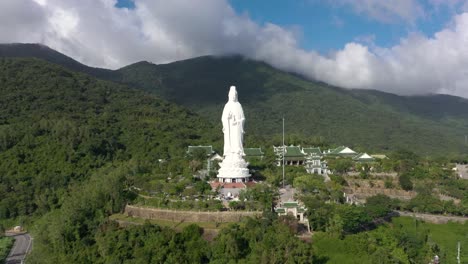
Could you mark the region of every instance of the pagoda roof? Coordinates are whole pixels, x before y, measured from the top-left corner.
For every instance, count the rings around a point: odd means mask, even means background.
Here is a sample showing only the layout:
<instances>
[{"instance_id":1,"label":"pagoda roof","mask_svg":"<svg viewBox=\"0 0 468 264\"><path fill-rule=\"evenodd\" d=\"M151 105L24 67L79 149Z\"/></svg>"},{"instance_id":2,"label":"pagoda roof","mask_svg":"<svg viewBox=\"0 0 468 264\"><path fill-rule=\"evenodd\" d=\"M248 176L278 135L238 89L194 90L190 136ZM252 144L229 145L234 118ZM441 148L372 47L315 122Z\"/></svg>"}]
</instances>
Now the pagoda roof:
<instances>
[{"instance_id":1,"label":"pagoda roof","mask_svg":"<svg viewBox=\"0 0 468 264\"><path fill-rule=\"evenodd\" d=\"M197 150L201 149L201 150L205 151L206 155L209 156L213 154L214 153L213 149L211 145L207 146L203 146L199 145L200 146L188 146L187 154L188 153L192 153Z\"/></svg>"},{"instance_id":2,"label":"pagoda roof","mask_svg":"<svg viewBox=\"0 0 468 264\"><path fill-rule=\"evenodd\" d=\"M298 202L294 202L293 201L289 202L284 202L283 205L284 208L294 208L299 206Z\"/></svg>"},{"instance_id":3,"label":"pagoda roof","mask_svg":"<svg viewBox=\"0 0 468 264\"><path fill-rule=\"evenodd\" d=\"M366 153L360 153L360 154L354 157L353 160L360 161L374 161L375 159L371 156Z\"/></svg>"},{"instance_id":4,"label":"pagoda roof","mask_svg":"<svg viewBox=\"0 0 468 264\"><path fill-rule=\"evenodd\" d=\"M285 157L304 157L305 155L301 150L299 146L286 146L285 153Z\"/></svg>"},{"instance_id":5,"label":"pagoda roof","mask_svg":"<svg viewBox=\"0 0 468 264\"><path fill-rule=\"evenodd\" d=\"M264 152L262 152L261 148L244 148L244 152L246 156L264 156Z\"/></svg>"},{"instance_id":6,"label":"pagoda roof","mask_svg":"<svg viewBox=\"0 0 468 264\"><path fill-rule=\"evenodd\" d=\"M308 148L302 148L304 149L302 151L306 154L311 154L322 155L322 153L319 147L310 147Z\"/></svg>"},{"instance_id":7,"label":"pagoda roof","mask_svg":"<svg viewBox=\"0 0 468 264\"><path fill-rule=\"evenodd\" d=\"M329 154L332 155L356 155L357 153L348 147L344 146L341 146L337 148L330 151Z\"/></svg>"}]
</instances>

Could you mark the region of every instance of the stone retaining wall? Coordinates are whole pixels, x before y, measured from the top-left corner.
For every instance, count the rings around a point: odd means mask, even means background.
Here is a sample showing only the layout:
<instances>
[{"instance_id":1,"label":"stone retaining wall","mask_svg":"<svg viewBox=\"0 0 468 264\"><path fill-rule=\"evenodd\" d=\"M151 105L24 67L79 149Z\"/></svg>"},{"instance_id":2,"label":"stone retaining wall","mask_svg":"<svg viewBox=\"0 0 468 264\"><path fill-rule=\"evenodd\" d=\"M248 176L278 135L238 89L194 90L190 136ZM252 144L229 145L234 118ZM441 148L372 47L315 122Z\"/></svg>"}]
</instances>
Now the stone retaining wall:
<instances>
[{"instance_id":1,"label":"stone retaining wall","mask_svg":"<svg viewBox=\"0 0 468 264\"><path fill-rule=\"evenodd\" d=\"M362 187L360 188L344 188L344 192L348 194L352 194L364 197L368 197L373 196L379 194L383 194L392 198L397 198L403 200L409 200L415 197L417 193L413 191L407 191L396 189L374 188L368 188Z\"/></svg>"},{"instance_id":2,"label":"stone retaining wall","mask_svg":"<svg viewBox=\"0 0 468 264\"><path fill-rule=\"evenodd\" d=\"M178 222L215 222L219 223L228 222L239 222L242 218L247 217L260 217L262 214L262 212L255 211L249 212L244 211L226 212L210 212L173 210L153 208L142 207L127 205L124 212L128 216L133 217L137 217L145 219L151 219L164 220Z\"/></svg>"},{"instance_id":3,"label":"stone retaining wall","mask_svg":"<svg viewBox=\"0 0 468 264\"><path fill-rule=\"evenodd\" d=\"M415 218L426 221L426 222L438 224L445 224L449 222L449 221L453 222L464 223L468 221L468 217L456 216L433 215L431 214L415 213L411 212L397 211L400 216L407 216Z\"/></svg>"}]
</instances>

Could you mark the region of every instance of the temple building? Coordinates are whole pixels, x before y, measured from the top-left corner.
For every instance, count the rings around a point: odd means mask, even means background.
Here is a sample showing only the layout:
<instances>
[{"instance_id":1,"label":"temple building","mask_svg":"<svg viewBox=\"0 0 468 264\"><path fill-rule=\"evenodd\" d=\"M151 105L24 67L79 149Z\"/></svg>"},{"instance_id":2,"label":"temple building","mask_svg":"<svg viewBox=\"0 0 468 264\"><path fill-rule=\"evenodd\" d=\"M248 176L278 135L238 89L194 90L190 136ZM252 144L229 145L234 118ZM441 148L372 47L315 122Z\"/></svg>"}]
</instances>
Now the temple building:
<instances>
[{"instance_id":1,"label":"temple building","mask_svg":"<svg viewBox=\"0 0 468 264\"><path fill-rule=\"evenodd\" d=\"M288 201L280 204L278 207L274 208L274 210L277 214L279 216L283 216L290 215L294 217L298 220L298 222L303 224L307 226L308 231L310 232L310 227L309 222L304 213L308 210L304 206L297 201Z\"/></svg>"},{"instance_id":2,"label":"temple building","mask_svg":"<svg viewBox=\"0 0 468 264\"><path fill-rule=\"evenodd\" d=\"M206 158L206 167L204 164L204 169L200 171L202 177L207 176L213 169L213 161L219 159L220 157L213 149L211 145L201 146L203 145L199 145L197 146L188 146L187 155L194 158L199 158L198 155L204 155Z\"/></svg>"},{"instance_id":3,"label":"temple building","mask_svg":"<svg viewBox=\"0 0 468 264\"><path fill-rule=\"evenodd\" d=\"M328 167L327 161L324 159L345 158L350 158L355 164L362 163L371 163L381 159L389 159L384 155L370 155L366 153L358 153L346 146L341 146L334 149L330 149L323 151L318 147L304 147L291 145L283 147L281 146L273 146L273 149L276 156L276 166L282 166L283 162L283 152L284 154L284 164L287 166L304 166L307 172L311 174L317 174L326 176L331 173Z\"/></svg>"},{"instance_id":4,"label":"temple building","mask_svg":"<svg viewBox=\"0 0 468 264\"><path fill-rule=\"evenodd\" d=\"M302 148L299 146L292 146L286 146L284 150L285 161L285 165L290 166L304 166L307 172L312 174L314 173L322 175L324 174L328 174L329 172L326 161L322 160L324 156L320 148L316 147L310 147ZM275 155L277 156L276 161L277 166L282 166L283 147L279 146L280 147L273 146Z\"/></svg>"},{"instance_id":5,"label":"temple building","mask_svg":"<svg viewBox=\"0 0 468 264\"><path fill-rule=\"evenodd\" d=\"M244 148L245 158L248 160L263 160L265 154L262 152L261 148Z\"/></svg>"},{"instance_id":6,"label":"temple building","mask_svg":"<svg viewBox=\"0 0 468 264\"><path fill-rule=\"evenodd\" d=\"M361 153L359 154L354 157L353 156L353 161L358 162L364 163L367 162L374 162L375 160L375 158L371 156L366 153Z\"/></svg>"},{"instance_id":7,"label":"temple building","mask_svg":"<svg viewBox=\"0 0 468 264\"><path fill-rule=\"evenodd\" d=\"M198 146L188 146L187 154L189 155L193 155L197 153L198 152L204 152L208 158L215 154L211 145L204 146L200 145Z\"/></svg>"},{"instance_id":8,"label":"temple building","mask_svg":"<svg viewBox=\"0 0 468 264\"><path fill-rule=\"evenodd\" d=\"M285 165L292 166L301 166L305 164L306 160L306 155L299 146L295 146L291 145L292 146L285 146L284 151L285 161ZM283 147L281 146L277 147L273 145L275 155L277 156L277 166L282 166Z\"/></svg>"},{"instance_id":9,"label":"temple building","mask_svg":"<svg viewBox=\"0 0 468 264\"><path fill-rule=\"evenodd\" d=\"M322 160L323 158L323 154L320 149L321 148L316 147L312 147L310 148L303 148L303 152L304 152L306 156L306 160L305 167L307 172L313 174L321 174L319 175L328 174L329 172L328 167L326 161Z\"/></svg>"},{"instance_id":10,"label":"temple building","mask_svg":"<svg viewBox=\"0 0 468 264\"><path fill-rule=\"evenodd\" d=\"M349 157L354 157L359 154L358 153L348 147L344 146L341 146L334 149L329 149L328 151L324 152L325 155L330 156Z\"/></svg>"}]
</instances>

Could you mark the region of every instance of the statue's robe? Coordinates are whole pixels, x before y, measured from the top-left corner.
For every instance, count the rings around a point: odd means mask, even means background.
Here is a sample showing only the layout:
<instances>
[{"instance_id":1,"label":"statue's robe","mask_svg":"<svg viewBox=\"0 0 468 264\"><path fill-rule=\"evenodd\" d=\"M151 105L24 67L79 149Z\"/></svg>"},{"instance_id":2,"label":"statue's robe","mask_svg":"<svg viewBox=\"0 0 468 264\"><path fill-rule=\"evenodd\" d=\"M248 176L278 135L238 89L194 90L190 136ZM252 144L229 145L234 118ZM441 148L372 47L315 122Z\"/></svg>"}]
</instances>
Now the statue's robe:
<instances>
[{"instance_id":1,"label":"statue's robe","mask_svg":"<svg viewBox=\"0 0 468 264\"><path fill-rule=\"evenodd\" d=\"M225 105L223 112L221 120L222 120L224 137L224 156L228 155L228 153L234 153L239 155L244 156L243 143L243 138L244 130L243 128L245 119L243 111L241 104L237 101L230 101Z\"/></svg>"}]
</instances>

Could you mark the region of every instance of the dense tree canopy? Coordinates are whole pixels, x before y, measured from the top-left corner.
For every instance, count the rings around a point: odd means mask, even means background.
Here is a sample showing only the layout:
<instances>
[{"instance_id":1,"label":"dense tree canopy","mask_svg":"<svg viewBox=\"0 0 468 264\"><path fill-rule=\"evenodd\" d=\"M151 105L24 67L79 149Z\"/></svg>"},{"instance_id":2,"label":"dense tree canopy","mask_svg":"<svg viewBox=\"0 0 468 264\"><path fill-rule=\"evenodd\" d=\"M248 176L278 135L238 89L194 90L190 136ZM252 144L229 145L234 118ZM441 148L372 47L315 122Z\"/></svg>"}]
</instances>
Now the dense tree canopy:
<instances>
[{"instance_id":1,"label":"dense tree canopy","mask_svg":"<svg viewBox=\"0 0 468 264\"><path fill-rule=\"evenodd\" d=\"M312 254L312 246L296 238L296 219L285 217L277 219L271 210L278 197L277 188L282 183L281 170L273 165L274 156L268 148L265 160L253 161L254 177L267 182L241 192L241 201L231 204L233 209L265 210L263 218L245 220L222 229L213 241L203 240L203 229L192 224L179 231L151 224L121 228L107 217L120 211L127 202L139 202L160 207L203 210L220 210L222 205L220 201L191 199L211 195L211 187L205 182L193 177L194 172L203 167L204 153L198 153L187 157L186 146L210 143L219 148L221 144L219 124L214 125L192 112L155 96L112 82L100 80L36 59L0 59L0 210L0 227L7 221L25 221L35 238L34 250L29 260L33 263L304 263L327 261L327 254ZM331 241L337 245L348 244L350 252L363 255L373 263L426 263L429 255L436 252L436 247L430 247L427 231L417 232L400 226L373 228L394 209L466 215L468 201L466 181L461 182L448 171L407 151L397 151L391 161L380 162L381 170L397 170L402 187L411 185L419 194L408 202L397 202L381 195L369 198L365 206L344 205L342 192L346 182L342 176L331 175L331 182L324 182L322 176L305 174L304 168L287 168L285 183L293 185L307 208L306 214L313 230L327 232L316 239L326 244ZM175 93L172 88L180 88L187 83L176 81L174 76L180 71L173 65L163 70L170 77L161 94L176 98L187 91L183 89ZM148 85L146 75L136 74L132 67L121 70L118 81L138 85ZM300 133L289 135L288 140L297 144L327 145L321 136L302 137ZM265 137L247 134L246 141L253 146L270 146L279 140L278 136ZM329 164L337 173L344 174L353 166L350 159L335 159ZM281 74L275 77L279 81L294 83L297 91L309 87L302 80ZM300 94L294 92L287 96L270 98L268 102L293 103ZM435 187L442 193L460 200L456 205L453 201L441 201L430 194ZM190 107L200 106L200 114L211 112L217 107L211 105L194 105L186 101ZM269 122L265 127L272 129L278 120L258 116L251 119ZM261 64L266 79L274 70ZM257 63L241 62L255 71L259 70ZM263 123L253 121L253 132ZM109 71L100 71L108 77L117 78ZM189 63L182 72L193 72ZM276 85L268 85L268 89L279 89ZM344 121L352 123L357 121L352 118ZM392 120L393 114L387 114L388 120ZM302 102L309 108L310 101ZM318 113L329 109L324 106ZM360 105L353 101L347 105ZM333 131L339 136L343 131ZM140 190L139 196L133 190Z\"/></svg>"},{"instance_id":2,"label":"dense tree canopy","mask_svg":"<svg viewBox=\"0 0 468 264\"><path fill-rule=\"evenodd\" d=\"M60 206L69 185L87 179L97 168L116 162L126 162L133 168L130 174L141 175L150 172L154 174L168 172L183 174L187 169L184 163L179 161L184 157L187 144L196 144L200 138L210 141L218 140L217 136L210 137L211 126L195 115L179 107L152 96L111 83L97 80L88 76L71 72L57 66L33 59L0 59L0 87L2 96L0 98L0 161L0 219L9 218L36 213L42 214ZM160 164L161 159L168 162Z\"/></svg>"}]
</instances>

